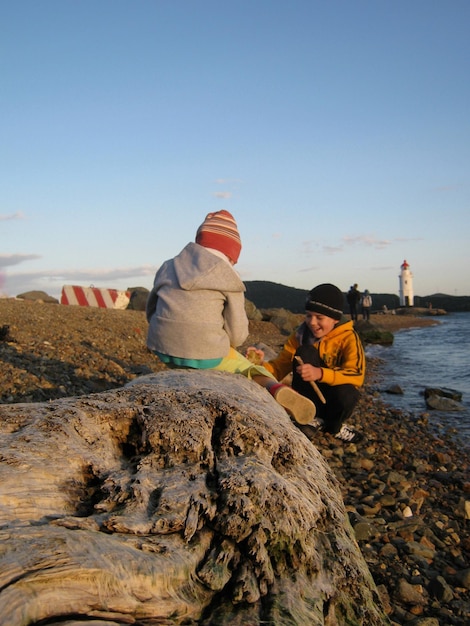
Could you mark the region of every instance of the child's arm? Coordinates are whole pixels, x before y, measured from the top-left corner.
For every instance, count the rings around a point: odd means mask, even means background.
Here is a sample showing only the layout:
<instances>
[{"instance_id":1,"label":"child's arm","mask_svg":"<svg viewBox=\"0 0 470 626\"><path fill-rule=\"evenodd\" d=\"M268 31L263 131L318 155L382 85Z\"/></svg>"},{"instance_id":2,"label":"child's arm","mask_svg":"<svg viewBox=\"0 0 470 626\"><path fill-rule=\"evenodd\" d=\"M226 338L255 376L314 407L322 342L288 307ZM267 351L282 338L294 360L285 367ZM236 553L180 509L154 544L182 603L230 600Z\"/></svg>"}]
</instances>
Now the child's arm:
<instances>
[{"instance_id":1,"label":"child's arm","mask_svg":"<svg viewBox=\"0 0 470 626\"><path fill-rule=\"evenodd\" d=\"M332 385L351 384L357 387L362 386L364 382L366 362L362 343L356 332L352 332L345 337L337 354L335 363L328 363L326 367L321 368L323 373L321 382Z\"/></svg>"},{"instance_id":2,"label":"child's arm","mask_svg":"<svg viewBox=\"0 0 470 626\"><path fill-rule=\"evenodd\" d=\"M265 368L275 376L277 380L281 380L288 374L292 372L292 366L295 353L299 345L294 332L287 340L278 356L276 358L262 364Z\"/></svg>"}]
</instances>

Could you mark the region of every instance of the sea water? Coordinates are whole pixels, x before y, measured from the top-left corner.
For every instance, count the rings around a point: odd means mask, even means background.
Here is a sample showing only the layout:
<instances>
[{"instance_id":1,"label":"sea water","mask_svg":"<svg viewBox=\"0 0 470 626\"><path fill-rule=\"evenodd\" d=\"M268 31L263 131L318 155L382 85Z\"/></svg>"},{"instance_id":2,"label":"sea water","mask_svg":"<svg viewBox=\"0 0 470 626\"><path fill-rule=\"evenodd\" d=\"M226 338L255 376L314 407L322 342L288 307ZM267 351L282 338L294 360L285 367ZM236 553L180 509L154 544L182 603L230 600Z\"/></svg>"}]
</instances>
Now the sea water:
<instances>
[{"instance_id":1,"label":"sea water","mask_svg":"<svg viewBox=\"0 0 470 626\"><path fill-rule=\"evenodd\" d=\"M417 414L425 412L430 415L430 423L439 428L455 430L455 437L464 448L470 449L470 313L452 313L445 316L436 317L437 326L406 329L395 332L393 346L371 346L366 348L366 355L378 357L383 360L379 370L383 379L380 385L383 400L391 406ZM448 388L462 393L462 411L436 411L426 407L424 393L426 387ZM403 391L403 395L384 393L385 389L395 384L399 385Z\"/></svg>"}]
</instances>

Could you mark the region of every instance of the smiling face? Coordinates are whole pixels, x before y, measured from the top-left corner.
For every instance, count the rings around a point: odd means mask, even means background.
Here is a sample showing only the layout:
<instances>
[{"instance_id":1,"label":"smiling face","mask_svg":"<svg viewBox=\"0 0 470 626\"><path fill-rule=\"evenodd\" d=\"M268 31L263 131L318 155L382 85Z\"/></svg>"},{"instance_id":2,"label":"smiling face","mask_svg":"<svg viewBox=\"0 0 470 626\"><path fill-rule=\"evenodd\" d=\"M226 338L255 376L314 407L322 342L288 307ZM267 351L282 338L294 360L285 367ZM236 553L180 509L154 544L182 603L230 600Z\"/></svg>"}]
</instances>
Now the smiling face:
<instances>
[{"instance_id":1,"label":"smiling face","mask_svg":"<svg viewBox=\"0 0 470 626\"><path fill-rule=\"evenodd\" d=\"M316 339L320 339L328 334L336 325L338 321L328 316L311 311L306 311L305 320L312 333Z\"/></svg>"}]
</instances>

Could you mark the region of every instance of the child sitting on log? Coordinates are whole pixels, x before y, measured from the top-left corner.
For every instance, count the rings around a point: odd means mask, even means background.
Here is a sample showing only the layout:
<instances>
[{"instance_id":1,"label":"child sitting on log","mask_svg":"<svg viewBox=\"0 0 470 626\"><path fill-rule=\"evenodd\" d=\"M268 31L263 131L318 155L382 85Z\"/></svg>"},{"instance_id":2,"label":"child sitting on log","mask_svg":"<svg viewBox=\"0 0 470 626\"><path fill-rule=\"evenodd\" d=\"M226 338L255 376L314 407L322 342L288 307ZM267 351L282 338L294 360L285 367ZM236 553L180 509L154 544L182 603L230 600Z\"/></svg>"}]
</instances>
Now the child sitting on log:
<instances>
[{"instance_id":1,"label":"child sitting on log","mask_svg":"<svg viewBox=\"0 0 470 626\"><path fill-rule=\"evenodd\" d=\"M242 374L267 389L280 405L300 424L310 424L315 416L315 404L304 395L297 393L291 387L279 383L272 372L259 365L254 364L235 349L246 340L248 333L248 320L245 309L244 285L233 267L237 263L241 250L241 241L236 222L228 211L222 210L207 215L196 234L195 243L191 242L174 258L164 262L156 274L146 305L146 314L149 325L146 345L169 367L208 369Z\"/></svg>"}]
</instances>

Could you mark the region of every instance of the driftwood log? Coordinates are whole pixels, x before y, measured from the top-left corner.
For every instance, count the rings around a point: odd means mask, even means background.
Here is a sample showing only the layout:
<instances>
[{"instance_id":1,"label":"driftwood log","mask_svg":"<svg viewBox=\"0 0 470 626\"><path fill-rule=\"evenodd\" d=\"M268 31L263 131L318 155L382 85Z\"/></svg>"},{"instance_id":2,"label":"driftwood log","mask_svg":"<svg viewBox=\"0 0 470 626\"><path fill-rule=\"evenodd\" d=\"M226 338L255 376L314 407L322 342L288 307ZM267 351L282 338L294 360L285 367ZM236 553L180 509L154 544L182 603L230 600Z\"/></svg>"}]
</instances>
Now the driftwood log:
<instances>
[{"instance_id":1,"label":"driftwood log","mask_svg":"<svg viewBox=\"0 0 470 626\"><path fill-rule=\"evenodd\" d=\"M389 624L380 607L377 591L349 524L337 481L319 453L265 390L240 376L221 373L171 370L135 380L131 385L114 391L35 404L0 405L0 626L55 625L65 626L168 625L320 625L328 626Z\"/></svg>"}]
</instances>

